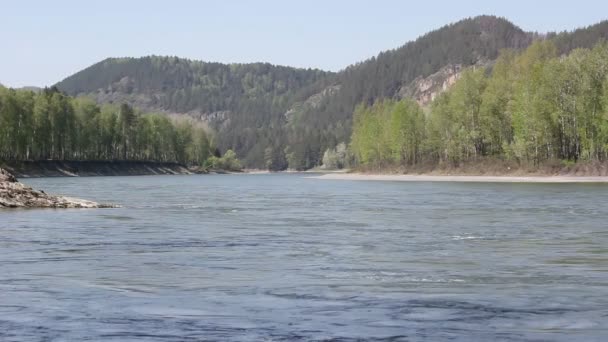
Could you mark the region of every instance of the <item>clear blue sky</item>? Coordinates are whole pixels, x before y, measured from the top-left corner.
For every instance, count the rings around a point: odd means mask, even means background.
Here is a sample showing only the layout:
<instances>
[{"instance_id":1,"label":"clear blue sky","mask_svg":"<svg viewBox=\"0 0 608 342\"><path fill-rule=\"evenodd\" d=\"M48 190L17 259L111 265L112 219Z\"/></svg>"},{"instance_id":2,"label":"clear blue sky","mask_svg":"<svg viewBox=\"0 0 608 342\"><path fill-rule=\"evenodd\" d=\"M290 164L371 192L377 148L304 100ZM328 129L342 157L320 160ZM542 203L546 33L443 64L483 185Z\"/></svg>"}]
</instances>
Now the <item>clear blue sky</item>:
<instances>
[{"instance_id":1,"label":"clear blue sky","mask_svg":"<svg viewBox=\"0 0 608 342\"><path fill-rule=\"evenodd\" d=\"M520 0L502 1L484 0L436 1L376 0L363 1L355 0L313 0L301 1L279 0L225 0L221 1L153 0L99 0L6 1L2 1L0 13L1 42L0 59L0 84L16 87L30 85L41 86L50 85L106 57L155 55L172 55L208 61L233 62L270 62L276 64L337 70L375 55L381 51L397 47L429 31L463 18L483 14L492 14L505 17L526 30L542 32L568 30L608 19L608 1L568 0Z\"/></svg>"}]
</instances>

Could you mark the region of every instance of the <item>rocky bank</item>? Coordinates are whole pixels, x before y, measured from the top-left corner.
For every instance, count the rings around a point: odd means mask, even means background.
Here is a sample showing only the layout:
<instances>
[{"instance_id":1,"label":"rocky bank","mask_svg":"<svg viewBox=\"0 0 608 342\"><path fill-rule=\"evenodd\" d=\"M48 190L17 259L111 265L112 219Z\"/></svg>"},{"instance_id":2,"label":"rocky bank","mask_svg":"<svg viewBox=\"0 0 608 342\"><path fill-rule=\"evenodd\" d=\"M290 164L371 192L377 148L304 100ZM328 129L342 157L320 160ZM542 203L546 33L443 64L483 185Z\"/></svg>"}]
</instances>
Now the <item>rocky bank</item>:
<instances>
[{"instance_id":1,"label":"rocky bank","mask_svg":"<svg viewBox=\"0 0 608 342\"><path fill-rule=\"evenodd\" d=\"M10 173L4 169L0 169L0 209L5 208L109 208L114 206L110 205L100 204L95 202L66 197L49 195L42 191L35 190L21 183Z\"/></svg>"}]
</instances>

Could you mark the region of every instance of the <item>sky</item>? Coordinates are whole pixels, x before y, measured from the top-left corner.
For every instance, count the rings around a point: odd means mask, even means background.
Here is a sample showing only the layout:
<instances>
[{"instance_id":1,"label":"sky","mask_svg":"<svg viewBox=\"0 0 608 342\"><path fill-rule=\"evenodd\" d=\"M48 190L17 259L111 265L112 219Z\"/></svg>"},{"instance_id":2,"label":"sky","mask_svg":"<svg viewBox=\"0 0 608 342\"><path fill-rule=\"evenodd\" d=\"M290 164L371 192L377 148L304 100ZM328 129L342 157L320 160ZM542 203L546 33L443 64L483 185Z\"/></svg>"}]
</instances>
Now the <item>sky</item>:
<instances>
[{"instance_id":1,"label":"sky","mask_svg":"<svg viewBox=\"0 0 608 342\"><path fill-rule=\"evenodd\" d=\"M12 87L52 85L76 72L108 57L136 57L150 55L168 55L200 60L229 63L266 62L276 64L336 71L376 55L382 51L399 47L427 32L467 17L489 14L505 17L525 30L542 32L570 30L608 19L608 0L570 0L513 0L509 1L473 0L445 1L367 0L300 0L224 0L220 1L202 0L99 0L78 0L26 1L0 0L0 83Z\"/></svg>"}]
</instances>

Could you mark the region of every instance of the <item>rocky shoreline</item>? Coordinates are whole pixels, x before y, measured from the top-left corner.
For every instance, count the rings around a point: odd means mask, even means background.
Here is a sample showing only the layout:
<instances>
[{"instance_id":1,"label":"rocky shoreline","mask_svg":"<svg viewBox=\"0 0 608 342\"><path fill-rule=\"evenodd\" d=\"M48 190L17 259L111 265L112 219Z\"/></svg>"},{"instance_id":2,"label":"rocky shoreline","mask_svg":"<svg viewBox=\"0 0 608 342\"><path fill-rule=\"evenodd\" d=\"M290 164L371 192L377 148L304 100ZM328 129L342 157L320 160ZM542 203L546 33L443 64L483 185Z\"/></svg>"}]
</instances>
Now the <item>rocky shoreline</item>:
<instances>
[{"instance_id":1,"label":"rocky shoreline","mask_svg":"<svg viewBox=\"0 0 608 342\"><path fill-rule=\"evenodd\" d=\"M55 196L47 194L43 191L38 191L19 182L12 174L5 170L0 168L0 209L5 208L113 208L113 205L101 204L95 202L67 197L61 196Z\"/></svg>"}]
</instances>

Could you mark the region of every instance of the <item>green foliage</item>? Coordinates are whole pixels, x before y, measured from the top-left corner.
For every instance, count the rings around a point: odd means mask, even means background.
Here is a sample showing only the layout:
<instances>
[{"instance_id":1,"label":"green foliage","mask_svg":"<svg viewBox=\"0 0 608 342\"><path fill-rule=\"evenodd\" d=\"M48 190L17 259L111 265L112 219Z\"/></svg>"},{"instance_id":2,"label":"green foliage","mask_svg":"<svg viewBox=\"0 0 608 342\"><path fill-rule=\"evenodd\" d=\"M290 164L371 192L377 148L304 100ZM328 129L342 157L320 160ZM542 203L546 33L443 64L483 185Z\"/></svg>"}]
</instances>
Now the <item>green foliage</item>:
<instances>
[{"instance_id":1,"label":"green foliage","mask_svg":"<svg viewBox=\"0 0 608 342\"><path fill-rule=\"evenodd\" d=\"M180 119L170 120L167 116L160 114L137 114L128 104L98 106L94 101L84 98L73 99L53 89L47 89L40 93L13 90L0 87L0 160L131 160L173 162L195 165L203 165L209 156L211 147L207 131L200 122L190 119ZM224 161L232 168L239 164L234 155L229 155Z\"/></svg>"},{"instance_id":2,"label":"green foliage","mask_svg":"<svg viewBox=\"0 0 608 342\"><path fill-rule=\"evenodd\" d=\"M447 65L471 66L480 61L494 60L503 48L522 49L532 42L533 36L504 19L490 16L481 16L451 24L429 33L399 48L381 53L376 57L349 67L335 77L334 83L342 85L340 91L324 100L317 106L309 108L303 112L297 126L292 128L289 144L293 150L314 140L320 141L319 151L334 147L339 141L348 141L355 123L353 115L356 105L361 103L368 104L376 103L385 98L396 98L401 89L410 85L416 78L429 76Z\"/></svg>"},{"instance_id":3,"label":"green foliage","mask_svg":"<svg viewBox=\"0 0 608 342\"><path fill-rule=\"evenodd\" d=\"M464 71L455 85L433 101L428 117L424 116L417 104L409 100L378 102L371 106L359 106L355 112L351 147L359 162L365 165L381 166L386 164L411 165L424 161L455 165L486 157L509 159L523 163L538 164L551 160L578 161L608 161L608 44L600 43L591 50L578 49L563 57L559 57L555 44L549 40L533 44L520 55L506 50L494 66L491 73L479 68Z\"/></svg>"},{"instance_id":4,"label":"green foliage","mask_svg":"<svg viewBox=\"0 0 608 342\"><path fill-rule=\"evenodd\" d=\"M359 106L354 116L355 119L351 147L358 162L362 164L380 166L390 163L401 164L414 164L421 159L423 151L422 144L425 138L425 124L426 118L417 103L408 99L397 101L386 101L380 102L370 107Z\"/></svg>"},{"instance_id":5,"label":"green foliage","mask_svg":"<svg viewBox=\"0 0 608 342\"><path fill-rule=\"evenodd\" d=\"M457 164L463 160L477 157L488 153L490 149L489 144L492 126L486 114L481 112L483 93L486 88L485 69L479 68L475 70L471 69L463 72L460 79L448 93L442 95L434 103L430 120L429 135L432 139L426 146L432 154L438 156L440 160Z\"/></svg>"},{"instance_id":6,"label":"green foliage","mask_svg":"<svg viewBox=\"0 0 608 342\"><path fill-rule=\"evenodd\" d=\"M335 148L326 150L323 156L322 163L322 168L329 170L335 170L342 169L350 165L350 156L347 147L345 143L340 143Z\"/></svg>"},{"instance_id":7,"label":"green foliage","mask_svg":"<svg viewBox=\"0 0 608 342\"><path fill-rule=\"evenodd\" d=\"M291 68L262 63L248 64L232 64L208 63L172 57L149 56L141 58L111 58L96 64L58 83L56 87L71 95L89 94L101 102L125 102L149 111L167 111L175 113L186 113L195 118L208 118L212 129L218 132L216 144L222 151L232 149L244 157L248 166L265 168L264 152L268 146L279 146L278 150L284 151L285 143L282 134L284 123L284 114L293 103L306 98L324 87L327 80L332 74L318 70ZM130 142L122 141L122 150Z\"/></svg>"},{"instance_id":8,"label":"green foliage","mask_svg":"<svg viewBox=\"0 0 608 342\"><path fill-rule=\"evenodd\" d=\"M218 157L212 156L209 158L209 164L211 168L224 170L231 171L238 171L242 170L242 166L240 162L237 158L235 152L229 149L222 157Z\"/></svg>"},{"instance_id":9,"label":"green foliage","mask_svg":"<svg viewBox=\"0 0 608 342\"><path fill-rule=\"evenodd\" d=\"M592 49L598 42L598 40L604 40L608 39L608 21L603 21L599 23L584 28L580 28L570 32L552 33L548 34L548 38L554 41L560 55L571 51L578 48Z\"/></svg>"},{"instance_id":10,"label":"green foliage","mask_svg":"<svg viewBox=\"0 0 608 342\"><path fill-rule=\"evenodd\" d=\"M556 43L552 51L541 51L550 55L565 54L579 47L590 48L603 39L608 39L608 21L579 30L557 34L551 33L545 37L524 31L504 19L488 16L481 16L454 23L427 34L397 49L384 52L375 57L347 68L334 77L333 83L341 85L340 92L326 98L317 106L304 108L289 128L288 143L291 151L311 146L314 152L305 156L319 156L320 152L333 147L340 141L348 141L357 126L355 114L360 113L355 105L363 103L369 106L387 99L399 97L400 90L411 85L418 77L428 77L448 65L472 66L478 63L500 59L494 66L496 77L484 80L481 71L469 80L473 85L454 94L458 99L451 100L452 104L447 108L439 104L437 109L444 118L430 117L427 123L443 130L443 135L427 136L427 155L432 154L443 161L457 163L470 157L491 155L495 156L513 152L511 114L506 108L514 93L511 63L517 52L525 49L535 41L547 40ZM368 163L375 163L367 157L378 158L379 151L366 150L360 156ZM517 138L525 154L530 154L530 148L518 133ZM471 91L483 94L484 98L462 94L462 91ZM468 103L458 102L463 99L473 101ZM366 129L374 129L371 121ZM311 145L310 141L316 141L318 146ZM437 121L448 120L450 124ZM372 144L365 144L370 150Z\"/></svg>"},{"instance_id":11,"label":"green foliage","mask_svg":"<svg viewBox=\"0 0 608 342\"><path fill-rule=\"evenodd\" d=\"M274 147L269 147L265 149L264 154L265 167L270 171L282 171L288 169L288 162L285 155L284 150L279 146L272 146Z\"/></svg>"},{"instance_id":12,"label":"green foliage","mask_svg":"<svg viewBox=\"0 0 608 342\"><path fill-rule=\"evenodd\" d=\"M370 106L383 100L401 98L417 79L433 75L448 65L466 67L491 64L504 49L512 49L510 56L505 55L493 66L492 77L485 79L475 72L467 76L474 87L464 87L453 95L442 99L436 106L441 117L457 120L446 125L436 116L427 118L424 125L431 125L426 131L424 150L435 158L456 163L466 159L489 155L507 155L523 160L540 160L550 155L556 157L552 147L546 148L555 137L548 135L553 128L541 126L546 115L559 115L542 109L546 104L537 98L524 96L526 90L547 80L515 79L516 75L524 75L524 70L545 75L528 63L544 56L528 56L529 62L514 61L516 55L535 41L550 41L555 43L552 51L538 51L530 54L564 55L578 48L592 48L599 40L608 38L608 21L576 31L541 35L524 31L503 18L481 16L460 21L431 32L414 41L347 68L337 73L292 68L260 63L248 64L234 64L206 63L173 57L115 58L102 61L58 83L60 89L73 96L89 94L102 103L126 103L145 111L186 114L206 122L217 134L213 143L222 151L234 150L248 167L283 169L287 167L300 170L321 165L326 151L334 150L340 142L348 142L353 132L355 107L361 103ZM70 137L47 136L35 139L41 143L40 149L56 152L71 142ZM597 146L590 142L601 134L608 134L604 128L582 133L580 150L584 154L599 153ZM386 151L362 152L365 156L399 162L410 163L421 153L405 156L401 153L385 156ZM120 140L116 147L123 157L132 141ZM44 122L49 116L33 118L42 127L52 124ZM119 132L124 138L131 125L120 125ZM570 141L574 131L563 130L563 138ZM69 114L64 122L58 117L54 124L69 124ZM482 96L468 96L464 91L481 92ZM19 118L10 118L12 127L18 127ZM35 103L34 107L42 110L50 104ZM573 151L580 147L573 145L565 148ZM590 78L587 82L597 82L596 78ZM546 92L556 91L545 87Z\"/></svg>"}]
</instances>

